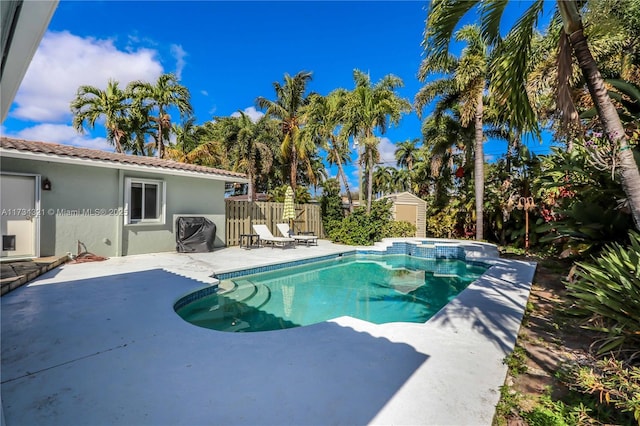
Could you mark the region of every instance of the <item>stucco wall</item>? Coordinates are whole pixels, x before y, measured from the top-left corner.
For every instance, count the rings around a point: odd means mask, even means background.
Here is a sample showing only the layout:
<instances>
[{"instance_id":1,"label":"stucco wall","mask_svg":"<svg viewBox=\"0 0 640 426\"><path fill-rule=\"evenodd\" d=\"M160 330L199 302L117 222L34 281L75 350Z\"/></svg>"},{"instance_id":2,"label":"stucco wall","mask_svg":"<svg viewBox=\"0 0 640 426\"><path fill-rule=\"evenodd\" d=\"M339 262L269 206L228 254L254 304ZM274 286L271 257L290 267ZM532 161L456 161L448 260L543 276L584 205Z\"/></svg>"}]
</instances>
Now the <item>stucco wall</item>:
<instances>
[{"instance_id":1,"label":"stucco wall","mask_svg":"<svg viewBox=\"0 0 640 426\"><path fill-rule=\"evenodd\" d=\"M224 193L224 182L207 179L163 175L152 173L141 173L105 168L7 158L3 157L0 161L0 171L5 172L39 174L52 182L52 191L41 191L40 256L59 255L69 252L76 254L78 249L78 241L82 242L88 251L101 256L114 256L169 251L175 251L174 214L202 214L214 221L217 227L215 247L224 246L225 224ZM166 220L164 225L124 225L124 219L121 213L124 206L124 179L128 177L159 179L166 181Z\"/></svg>"},{"instance_id":2,"label":"stucco wall","mask_svg":"<svg viewBox=\"0 0 640 426\"><path fill-rule=\"evenodd\" d=\"M101 168L82 167L65 164L6 158L2 158L0 165L2 172L12 172L38 174L52 182L51 191L41 191L40 240L40 256L61 255L69 252L76 254L78 250L78 241L82 242L90 252L104 256L116 256L118 239L116 222L118 218L114 215L100 214L100 210L110 210L118 207L117 170Z\"/></svg>"},{"instance_id":3,"label":"stucco wall","mask_svg":"<svg viewBox=\"0 0 640 426\"><path fill-rule=\"evenodd\" d=\"M174 176L166 176L162 179L166 182L167 206L166 221L164 225L125 225L123 234L122 255L149 253L149 247L156 247L152 252L175 251L174 215L197 215L207 217L217 225L216 236L214 246L219 247L224 246L225 226L224 182L204 179L197 179ZM157 175L145 174L133 175L129 172L125 172L124 177L144 177L158 179Z\"/></svg>"}]
</instances>

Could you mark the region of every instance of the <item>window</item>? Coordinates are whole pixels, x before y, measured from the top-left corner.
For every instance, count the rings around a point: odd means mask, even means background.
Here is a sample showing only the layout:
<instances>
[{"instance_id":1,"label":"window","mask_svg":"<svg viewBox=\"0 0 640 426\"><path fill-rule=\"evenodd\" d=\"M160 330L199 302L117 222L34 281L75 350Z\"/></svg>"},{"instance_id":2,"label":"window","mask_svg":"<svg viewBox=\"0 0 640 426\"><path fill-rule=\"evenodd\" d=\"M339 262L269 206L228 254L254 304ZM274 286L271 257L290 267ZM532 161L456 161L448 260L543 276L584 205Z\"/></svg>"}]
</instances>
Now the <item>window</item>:
<instances>
[{"instance_id":1,"label":"window","mask_svg":"<svg viewBox=\"0 0 640 426\"><path fill-rule=\"evenodd\" d=\"M125 183L125 224L142 224L146 223L155 224L165 224L165 182L159 180L155 180L131 178L126 178Z\"/></svg>"}]
</instances>

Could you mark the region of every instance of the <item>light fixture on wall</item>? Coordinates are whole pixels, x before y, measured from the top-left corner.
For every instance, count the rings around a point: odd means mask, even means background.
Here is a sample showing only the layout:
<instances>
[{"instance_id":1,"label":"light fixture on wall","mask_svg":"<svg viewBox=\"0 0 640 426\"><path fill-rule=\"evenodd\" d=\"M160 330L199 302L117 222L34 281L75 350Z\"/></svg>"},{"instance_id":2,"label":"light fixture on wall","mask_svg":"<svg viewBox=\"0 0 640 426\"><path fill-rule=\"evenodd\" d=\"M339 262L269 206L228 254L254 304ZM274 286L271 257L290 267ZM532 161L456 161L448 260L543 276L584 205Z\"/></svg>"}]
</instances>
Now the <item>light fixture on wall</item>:
<instances>
[{"instance_id":1,"label":"light fixture on wall","mask_svg":"<svg viewBox=\"0 0 640 426\"><path fill-rule=\"evenodd\" d=\"M52 185L50 180L47 178L45 178L42 182L42 190L48 191L52 189Z\"/></svg>"}]
</instances>

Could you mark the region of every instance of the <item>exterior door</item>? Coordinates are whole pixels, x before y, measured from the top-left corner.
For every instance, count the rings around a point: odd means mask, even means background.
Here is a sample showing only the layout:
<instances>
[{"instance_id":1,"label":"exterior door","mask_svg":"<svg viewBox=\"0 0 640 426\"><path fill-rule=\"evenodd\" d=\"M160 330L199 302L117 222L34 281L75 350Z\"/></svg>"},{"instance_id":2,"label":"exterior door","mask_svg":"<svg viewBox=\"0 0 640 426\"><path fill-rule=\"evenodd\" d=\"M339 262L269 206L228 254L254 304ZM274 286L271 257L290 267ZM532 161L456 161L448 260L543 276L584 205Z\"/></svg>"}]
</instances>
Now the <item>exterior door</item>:
<instances>
[{"instance_id":1,"label":"exterior door","mask_svg":"<svg viewBox=\"0 0 640 426\"><path fill-rule=\"evenodd\" d=\"M2 237L1 258L23 258L39 256L38 232L39 216L39 176L2 174L0 178L0 187L1 231Z\"/></svg>"},{"instance_id":2,"label":"exterior door","mask_svg":"<svg viewBox=\"0 0 640 426\"><path fill-rule=\"evenodd\" d=\"M406 221L416 226L417 228L417 206L409 204L395 204L395 219L398 221Z\"/></svg>"}]
</instances>

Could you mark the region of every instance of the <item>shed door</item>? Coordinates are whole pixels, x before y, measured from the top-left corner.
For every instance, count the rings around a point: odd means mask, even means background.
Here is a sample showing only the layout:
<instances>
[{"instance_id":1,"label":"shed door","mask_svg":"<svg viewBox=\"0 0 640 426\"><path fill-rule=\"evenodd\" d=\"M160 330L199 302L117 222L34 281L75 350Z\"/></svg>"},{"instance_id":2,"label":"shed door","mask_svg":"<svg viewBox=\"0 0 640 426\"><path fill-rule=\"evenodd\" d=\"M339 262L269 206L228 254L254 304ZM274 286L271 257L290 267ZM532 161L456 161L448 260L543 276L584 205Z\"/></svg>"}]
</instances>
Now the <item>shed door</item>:
<instances>
[{"instance_id":1,"label":"shed door","mask_svg":"<svg viewBox=\"0 0 640 426\"><path fill-rule=\"evenodd\" d=\"M38 257L37 233L38 215L37 209L36 185L39 180L37 176L27 176L3 174L0 180L0 202L1 216L0 225L2 237L1 257Z\"/></svg>"},{"instance_id":2,"label":"shed door","mask_svg":"<svg viewBox=\"0 0 640 426\"><path fill-rule=\"evenodd\" d=\"M396 207L396 221L406 221L412 224L417 226L417 206L410 204L396 204L395 209Z\"/></svg>"}]
</instances>

